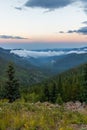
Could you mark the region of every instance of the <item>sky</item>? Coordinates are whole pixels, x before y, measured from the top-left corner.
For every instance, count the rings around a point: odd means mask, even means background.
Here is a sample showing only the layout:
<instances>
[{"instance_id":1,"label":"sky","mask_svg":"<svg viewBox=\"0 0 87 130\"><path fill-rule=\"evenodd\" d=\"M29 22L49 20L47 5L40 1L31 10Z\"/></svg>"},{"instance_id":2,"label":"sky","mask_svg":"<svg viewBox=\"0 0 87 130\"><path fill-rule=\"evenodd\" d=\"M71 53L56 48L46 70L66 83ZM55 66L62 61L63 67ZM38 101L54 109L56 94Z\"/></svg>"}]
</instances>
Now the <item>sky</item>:
<instances>
[{"instance_id":1,"label":"sky","mask_svg":"<svg viewBox=\"0 0 87 130\"><path fill-rule=\"evenodd\" d=\"M35 49L45 48L68 47L72 47L87 46L87 0L0 0L0 45L1 47L12 48L26 48Z\"/></svg>"}]
</instances>

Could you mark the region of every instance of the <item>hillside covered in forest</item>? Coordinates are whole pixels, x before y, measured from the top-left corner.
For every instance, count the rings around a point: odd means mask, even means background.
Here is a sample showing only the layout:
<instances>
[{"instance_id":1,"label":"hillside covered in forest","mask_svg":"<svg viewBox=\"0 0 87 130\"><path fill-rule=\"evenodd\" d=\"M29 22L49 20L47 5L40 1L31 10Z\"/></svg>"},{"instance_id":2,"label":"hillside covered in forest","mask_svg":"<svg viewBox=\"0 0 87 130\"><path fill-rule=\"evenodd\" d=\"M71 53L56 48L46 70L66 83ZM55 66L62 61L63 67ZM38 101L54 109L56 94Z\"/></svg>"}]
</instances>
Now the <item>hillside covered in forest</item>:
<instances>
[{"instance_id":1,"label":"hillside covered in forest","mask_svg":"<svg viewBox=\"0 0 87 130\"><path fill-rule=\"evenodd\" d=\"M60 57L56 57L57 59L55 60L61 59L59 61L63 61L62 67L68 68L56 73L51 71L50 68L46 73L47 68L45 68L46 66L44 68L31 63L30 60L22 57L20 57L14 54L10 54L8 50L1 49L0 58L0 73L1 71L0 80L0 129L3 130L18 130L16 129L23 130L57 130L55 129L62 130L86 130L87 128L87 67L86 60L81 61L81 57L85 56L84 57L85 60L86 58L86 54L76 55L77 54L69 55L67 56L72 58L75 62L76 58L79 59L79 65L77 64L73 65L70 61L65 64L67 59L66 56ZM70 66L66 67L68 63ZM60 65L62 62L57 64ZM50 58L45 59L46 60Z\"/></svg>"},{"instance_id":2,"label":"hillside covered in forest","mask_svg":"<svg viewBox=\"0 0 87 130\"><path fill-rule=\"evenodd\" d=\"M49 101L54 103L59 102L61 103L64 102L70 101L74 101L78 100L82 102L87 101L87 88L86 90L87 82L87 64L85 64L80 66L79 66L75 68L71 69L67 71L57 75L51 78L33 86L29 89L30 93L35 94L38 96L40 101ZM27 97L27 94L26 95Z\"/></svg>"}]
</instances>

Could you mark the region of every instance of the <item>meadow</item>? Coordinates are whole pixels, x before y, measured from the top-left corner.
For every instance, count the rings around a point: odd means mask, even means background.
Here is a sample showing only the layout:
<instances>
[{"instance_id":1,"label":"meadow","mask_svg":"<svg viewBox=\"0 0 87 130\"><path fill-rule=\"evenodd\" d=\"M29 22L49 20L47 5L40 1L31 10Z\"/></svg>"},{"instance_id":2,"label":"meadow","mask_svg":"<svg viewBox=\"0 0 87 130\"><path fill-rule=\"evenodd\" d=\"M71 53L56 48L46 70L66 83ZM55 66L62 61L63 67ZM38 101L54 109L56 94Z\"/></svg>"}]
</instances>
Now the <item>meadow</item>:
<instances>
[{"instance_id":1,"label":"meadow","mask_svg":"<svg viewBox=\"0 0 87 130\"><path fill-rule=\"evenodd\" d=\"M32 103L26 102L22 100L19 100L12 103L8 103L8 100L1 100L0 103L0 130L87 130L87 107L83 109L79 110L75 110L67 109L64 105L52 104L47 102L43 103L38 102L36 103Z\"/></svg>"}]
</instances>

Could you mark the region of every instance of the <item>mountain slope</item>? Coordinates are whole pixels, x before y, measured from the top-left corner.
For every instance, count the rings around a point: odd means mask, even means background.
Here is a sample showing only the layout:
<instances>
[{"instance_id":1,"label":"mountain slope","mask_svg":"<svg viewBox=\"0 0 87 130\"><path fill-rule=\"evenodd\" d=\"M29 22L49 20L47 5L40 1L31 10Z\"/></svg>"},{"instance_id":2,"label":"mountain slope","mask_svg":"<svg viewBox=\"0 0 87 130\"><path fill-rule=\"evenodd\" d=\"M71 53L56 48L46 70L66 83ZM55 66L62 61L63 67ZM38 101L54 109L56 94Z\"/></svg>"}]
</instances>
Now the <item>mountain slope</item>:
<instances>
[{"instance_id":1,"label":"mountain slope","mask_svg":"<svg viewBox=\"0 0 87 130\"><path fill-rule=\"evenodd\" d=\"M53 66L56 73L57 72L63 72L70 69L75 67L79 65L87 63L87 53L85 54L70 54L68 55L63 58L59 59L55 62Z\"/></svg>"},{"instance_id":2,"label":"mountain slope","mask_svg":"<svg viewBox=\"0 0 87 130\"><path fill-rule=\"evenodd\" d=\"M1 72L0 78L2 79L2 76L3 78L3 80L6 76L5 75L5 71L7 67L8 62L10 61L14 62L16 70L16 73L18 77L19 77L21 82L27 85L30 84L37 83L41 81L46 79L47 77L51 77L56 74L60 74L60 73L70 69L79 65L83 64L87 62L87 48L85 47L86 48L74 49L64 49L44 50L31 51L21 50L7 50L0 48L0 74ZM19 54L21 55L18 55Z\"/></svg>"},{"instance_id":3,"label":"mountain slope","mask_svg":"<svg viewBox=\"0 0 87 130\"><path fill-rule=\"evenodd\" d=\"M5 80L6 78L6 72L7 66L9 62L13 62L16 70L16 74L20 81L22 83L26 85L31 84L37 83L41 81L46 78L46 74L44 73L40 70L39 69L39 68L31 64L30 62L23 58L20 58L20 57L13 54L10 54L10 50L5 50L1 48L0 49L0 78L1 80Z\"/></svg>"},{"instance_id":4,"label":"mountain slope","mask_svg":"<svg viewBox=\"0 0 87 130\"><path fill-rule=\"evenodd\" d=\"M60 73L72 68L85 63L87 62L87 47L82 47L84 48L78 48L66 49L62 49L44 50L31 51L27 50L11 50L10 52L13 54L18 55L23 58L27 60L29 62L35 66L39 67L40 68L46 72L47 72L52 75L53 74L55 74Z\"/></svg>"},{"instance_id":5,"label":"mountain slope","mask_svg":"<svg viewBox=\"0 0 87 130\"><path fill-rule=\"evenodd\" d=\"M69 70L67 71L52 77L53 78L49 78L49 80L46 80L46 81L31 87L30 93L35 93L40 96L39 100L43 102L43 101L47 101L55 103L58 102L62 103L62 101L66 102L71 101L76 101L78 100L82 102L86 102L87 100L87 84L85 87L85 85L87 81L87 77L85 80L84 76L87 71L87 64L83 64L83 65L77 67Z\"/></svg>"}]
</instances>

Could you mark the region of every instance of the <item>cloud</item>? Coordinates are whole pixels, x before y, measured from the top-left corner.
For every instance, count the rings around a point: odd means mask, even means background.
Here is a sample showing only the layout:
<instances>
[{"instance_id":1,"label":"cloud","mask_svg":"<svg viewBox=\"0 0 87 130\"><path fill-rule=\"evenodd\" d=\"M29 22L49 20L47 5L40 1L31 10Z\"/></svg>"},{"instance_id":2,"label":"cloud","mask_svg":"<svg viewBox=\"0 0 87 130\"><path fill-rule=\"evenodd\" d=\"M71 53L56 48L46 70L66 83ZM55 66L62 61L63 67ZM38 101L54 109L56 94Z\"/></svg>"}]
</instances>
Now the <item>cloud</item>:
<instances>
[{"instance_id":1,"label":"cloud","mask_svg":"<svg viewBox=\"0 0 87 130\"><path fill-rule=\"evenodd\" d=\"M77 33L85 35L87 35L87 26L83 27L79 28L81 29L75 30L70 30L66 33Z\"/></svg>"},{"instance_id":2,"label":"cloud","mask_svg":"<svg viewBox=\"0 0 87 130\"><path fill-rule=\"evenodd\" d=\"M21 57L32 57L36 58L41 57L45 57L56 56L63 55L65 53L62 51L57 52L55 51L35 51L21 50L12 50L9 52L17 55Z\"/></svg>"},{"instance_id":3,"label":"cloud","mask_svg":"<svg viewBox=\"0 0 87 130\"><path fill-rule=\"evenodd\" d=\"M49 10L60 8L65 7L69 5L75 1L76 0L28 0L25 4L26 7L33 7L31 8L36 7L38 7L46 9L51 9Z\"/></svg>"},{"instance_id":4,"label":"cloud","mask_svg":"<svg viewBox=\"0 0 87 130\"><path fill-rule=\"evenodd\" d=\"M58 33L70 33L68 34L76 33L80 34L87 35L87 26L83 27L79 28L81 29L73 30L68 30L67 32L61 31ZM87 24L87 21L84 21L83 24Z\"/></svg>"},{"instance_id":5,"label":"cloud","mask_svg":"<svg viewBox=\"0 0 87 130\"><path fill-rule=\"evenodd\" d=\"M78 2L78 6L79 6L79 2L82 6L82 7L87 14L87 0L27 0L27 1L24 5L24 6L34 8L36 7L39 8L37 7L47 9L52 11L53 10L60 8L62 8L72 4L73 3Z\"/></svg>"},{"instance_id":6,"label":"cloud","mask_svg":"<svg viewBox=\"0 0 87 130\"><path fill-rule=\"evenodd\" d=\"M77 31L75 30L70 30L66 33L71 33L69 34L73 33L77 33Z\"/></svg>"},{"instance_id":7,"label":"cloud","mask_svg":"<svg viewBox=\"0 0 87 130\"><path fill-rule=\"evenodd\" d=\"M60 31L59 33L64 33L64 31Z\"/></svg>"},{"instance_id":8,"label":"cloud","mask_svg":"<svg viewBox=\"0 0 87 130\"><path fill-rule=\"evenodd\" d=\"M83 21L85 22L82 22L82 24L87 24L87 21Z\"/></svg>"},{"instance_id":9,"label":"cloud","mask_svg":"<svg viewBox=\"0 0 87 130\"><path fill-rule=\"evenodd\" d=\"M82 54L87 53L87 48L86 51L83 47L83 49L75 49L69 50L65 51L67 50L63 51L65 50L53 51L49 50L51 51L36 51L22 50L11 50L10 53L12 53L21 57L31 57L35 58L46 57L50 57L63 55L72 54Z\"/></svg>"},{"instance_id":10,"label":"cloud","mask_svg":"<svg viewBox=\"0 0 87 130\"><path fill-rule=\"evenodd\" d=\"M20 7L13 7L16 9L20 11L23 9Z\"/></svg>"},{"instance_id":11,"label":"cloud","mask_svg":"<svg viewBox=\"0 0 87 130\"><path fill-rule=\"evenodd\" d=\"M78 0L82 2L83 6L85 12L87 13L87 0Z\"/></svg>"},{"instance_id":12,"label":"cloud","mask_svg":"<svg viewBox=\"0 0 87 130\"><path fill-rule=\"evenodd\" d=\"M6 35L0 35L0 38L5 39L20 39L18 40L23 39L28 39L23 37L18 36L14 36Z\"/></svg>"}]
</instances>

